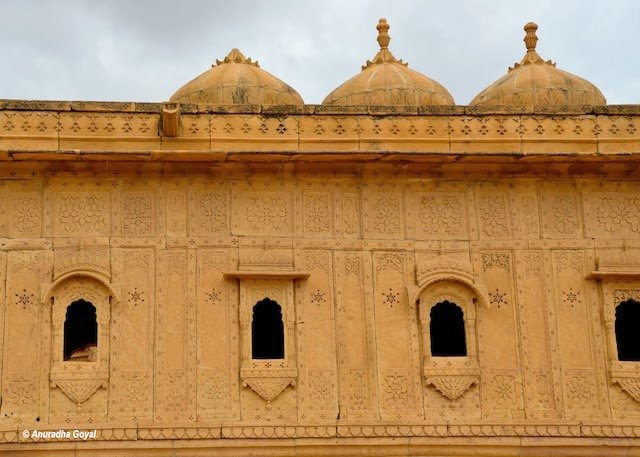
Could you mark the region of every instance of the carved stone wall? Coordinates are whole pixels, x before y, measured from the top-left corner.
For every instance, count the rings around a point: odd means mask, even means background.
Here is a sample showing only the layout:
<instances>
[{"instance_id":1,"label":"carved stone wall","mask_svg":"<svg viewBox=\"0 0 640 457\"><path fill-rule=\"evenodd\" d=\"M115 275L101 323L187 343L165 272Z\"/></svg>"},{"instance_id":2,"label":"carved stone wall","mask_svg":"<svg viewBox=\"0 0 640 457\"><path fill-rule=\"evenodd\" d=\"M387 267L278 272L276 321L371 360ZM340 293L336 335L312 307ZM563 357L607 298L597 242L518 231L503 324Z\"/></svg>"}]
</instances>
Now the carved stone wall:
<instances>
[{"instance_id":1,"label":"carved stone wall","mask_svg":"<svg viewBox=\"0 0 640 457\"><path fill-rule=\"evenodd\" d=\"M385 166L344 175L263 165L234 173L213 169L193 170L120 165L108 170L18 170L16 178L0 178L0 296L2 419L7 425L87 420L90 416L104 425L133 421L158 424L232 421L242 424L354 423L452 421L483 423L634 420L640 417L638 380L611 356L611 319L604 314L615 301L640 289L635 279L587 279L601 253L640 250L637 226L639 183L588 178L574 179L509 178L495 182L473 178L452 180L408 176ZM466 259L470 272L486 291L487 306L473 302L478 379L459 395L444 396L424 375L421 324L411 288L418 287L421 263L442 257ZM109 339L108 382L79 403L58 386L52 386L52 362L60 354L54 343L60 323L42 301L43 285L77 269L104 276L120 291L107 322L101 323ZM286 304L287 346L294 355L276 375L270 367L256 366L242 353L247 306L273 292ZM230 271L262 275L259 279L236 279L226 276ZM87 282L66 278L80 296ZM287 273L308 275L287 279Z\"/></svg>"}]
</instances>

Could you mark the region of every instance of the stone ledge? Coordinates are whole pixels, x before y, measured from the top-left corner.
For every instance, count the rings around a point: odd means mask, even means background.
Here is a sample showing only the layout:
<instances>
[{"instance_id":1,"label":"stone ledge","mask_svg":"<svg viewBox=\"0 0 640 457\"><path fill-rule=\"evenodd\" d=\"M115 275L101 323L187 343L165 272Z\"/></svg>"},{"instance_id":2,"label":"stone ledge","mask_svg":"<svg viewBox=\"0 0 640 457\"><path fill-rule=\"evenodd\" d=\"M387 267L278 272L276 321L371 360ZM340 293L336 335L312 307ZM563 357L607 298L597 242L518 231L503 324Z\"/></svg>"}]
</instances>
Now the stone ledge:
<instances>
[{"instance_id":1,"label":"stone ledge","mask_svg":"<svg viewBox=\"0 0 640 457\"><path fill-rule=\"evenodd\" d=\"M37 430L42 432L64 430L96 430L96 438L91 441L181 440L213 440L274 439L279 440L308 438L319 439L384 438L457 438L461 437L494 438L611 438L638 439L636 446L640 446L640 425L600 423L520 424L431 424L409 423L392 425L377 423L354 425L339 425L334 424L320 425L307 424L221 425L136 426L104 427L93 424L6 428L0 431L0 443L71 442L77 442L77 439L57 438L42 440L24 436L25 431Z\"/></svg>"},{"instance_id":2,"label":"stone ledge","mask_svg":"<svg viewBox=\"0 0 640 457\"><path fill-rule=\"evenodd\" d=\"M553 107L549 109L524 107L468 106L464 105L446 106L426 106L414 107L392 106L333 106L309 104L305 105L273 105L269 106L253 105L180 104L181 112L187 114L258 114L285 115L304 114L333 115L337 114L387 116L392 115L415 116L435 115L472 116L491 114L526 114L559 115L594 114L627 115L640 115L640 104L609 105L597 106L585 105ZM161 113L163 102L107 101L24 100L0 99L0 110L34 111L116 112L139 113Z\"/></svg>"}]
</instances>

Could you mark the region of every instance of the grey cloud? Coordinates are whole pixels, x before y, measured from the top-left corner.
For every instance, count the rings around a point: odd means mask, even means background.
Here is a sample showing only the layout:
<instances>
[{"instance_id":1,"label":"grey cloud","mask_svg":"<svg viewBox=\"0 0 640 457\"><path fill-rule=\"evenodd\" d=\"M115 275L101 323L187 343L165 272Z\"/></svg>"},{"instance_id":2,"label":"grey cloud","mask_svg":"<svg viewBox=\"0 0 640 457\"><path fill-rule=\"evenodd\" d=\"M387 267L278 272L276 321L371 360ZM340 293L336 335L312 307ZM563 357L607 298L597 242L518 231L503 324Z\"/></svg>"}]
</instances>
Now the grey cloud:
<instances>
[{"instance_id":1,"label":"grey cloud","mask_svg":"<svg viewBox=\"0 0 640 457\"><path fill-rule=\"evenodd\" d=\"M613 2L566 0L562 2L550 0L437 1L429 0L335 0L313 1L291 0L221 1L115 0L98 2L87 0L1 2L0 54L3 70L0 74L0 98L159 101L168 99L177 88L208 68L216 58L222 58L233 46L261 62L261 66L297 89L308 103L319 103L335 87L358 72L362 64L377 51L375 26L379 17L386 17L391 25L391 49L397 57L446 86L459 104L466 104L479 91L505 73L508 66L521 59L524 52L522 25L531 20L540 24L538 50L544 58L557 61L558 67L587 78L601 89L610 103L640 103L640 63L635 56L634 23L640 15L640 2L624 0Z\"/></svg>"}]
</instances>

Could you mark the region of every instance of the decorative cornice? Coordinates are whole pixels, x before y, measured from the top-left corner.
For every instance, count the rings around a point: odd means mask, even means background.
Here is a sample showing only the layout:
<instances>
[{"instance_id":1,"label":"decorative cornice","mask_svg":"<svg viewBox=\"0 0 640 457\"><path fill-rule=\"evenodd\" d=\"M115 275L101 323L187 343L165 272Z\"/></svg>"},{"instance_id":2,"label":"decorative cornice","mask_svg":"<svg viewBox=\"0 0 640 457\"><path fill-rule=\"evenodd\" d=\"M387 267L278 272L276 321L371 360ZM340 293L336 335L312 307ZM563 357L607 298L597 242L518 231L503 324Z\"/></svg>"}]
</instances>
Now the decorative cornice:
<instances>
[{"instance_id":1,"label":"decorative cornice","mask_svg":"<svg viewBox=\"0 0 640 457\"><path fill-rule=\"evenodd\" d=\"M599 256L596 263L596 269L587 276L588 279L598 279L602 280L609 279L635 279L640 278L640 257L627 250L625 245L621 252Z\"/></svg>"}]
</instances>

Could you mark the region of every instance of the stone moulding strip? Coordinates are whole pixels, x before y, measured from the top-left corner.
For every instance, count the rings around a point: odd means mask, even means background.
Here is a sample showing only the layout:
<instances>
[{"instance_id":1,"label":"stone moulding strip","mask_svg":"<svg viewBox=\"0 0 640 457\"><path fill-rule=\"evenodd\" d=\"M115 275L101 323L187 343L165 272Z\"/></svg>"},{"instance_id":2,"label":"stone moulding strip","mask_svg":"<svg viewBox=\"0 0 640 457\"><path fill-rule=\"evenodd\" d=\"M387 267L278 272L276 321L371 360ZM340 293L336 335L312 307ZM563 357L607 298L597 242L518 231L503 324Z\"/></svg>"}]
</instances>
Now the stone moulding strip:
<instances>
[{"instance_id":1,"label":"stone moulding strip","mask_svg":"<svg viewBox=\"0 0 640 457\"><path fill-rule=\"evenodd\" d=\"M609 279L636 279L640 278L640 270L618 271L606 271L596 270L587 275L586 279L594 279L598 280Z\"/></svg>"},{"instance_id":2,"label":"stone moulding strip","mask_svg":"<svg viewBox=\"0 0 640 457\"><path fill-rule=\"evenodd\" d=\"M310 276L310 272L304 271L262 271L259 270L255 271L230 271L222 273L224 278L233 279L233 278L238 279L306 279Z\"/></svg>"},{"instance_id":3,"label":"stone moulding strip","mask_svg":"<svg viewBox=\"0 0 640 457\"><path fill-rule=\"evenodd\" d=\"M350 425L278 425L173 427L133 427L103 428L90 424L72 427L66 424L60 427L50 426L35 429L42 431L70 430L74 428L81 430L97 430L97 437L91 441L179 440L246 439L297 439L301 438L320 439L379 438L443 438L447 437L514 438L640 438L640 425L588 424L534 424L526 425L490 424L404 424L400 425L378 424ZM0 443L33 443L43 441L38 439L24 438L23 432L34 428L22 428L0 430ZM47 442L74 442L78 440L61 438L47 440Z\"/></svg>"}]
</instances>

